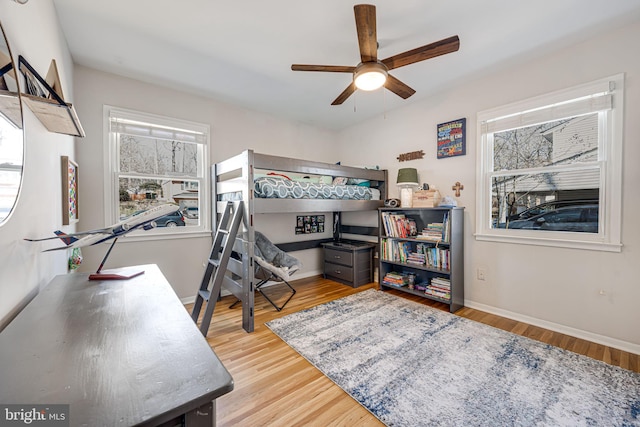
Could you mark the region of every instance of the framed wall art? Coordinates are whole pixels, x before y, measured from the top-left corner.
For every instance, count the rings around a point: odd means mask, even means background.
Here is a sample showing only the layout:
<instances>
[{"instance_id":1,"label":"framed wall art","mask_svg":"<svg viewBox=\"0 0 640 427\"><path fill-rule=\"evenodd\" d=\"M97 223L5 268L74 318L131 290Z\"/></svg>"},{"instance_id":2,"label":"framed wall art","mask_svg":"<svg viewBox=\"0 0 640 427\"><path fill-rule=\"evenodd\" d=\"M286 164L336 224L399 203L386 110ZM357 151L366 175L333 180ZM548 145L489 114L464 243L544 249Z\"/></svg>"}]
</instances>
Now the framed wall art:
<instances>
[{"instance_id":1,"label":"framed wall art","mask_svg":"<svg viewBox=\"0 0 640 427\"><path fill-rule=\"evenodd\" d=\"M78 211L78 165L66 156L62 156L61 161L62 165L61 169L62 175L62 221L63 225L68 225L76 222L79 220Z\"/></svg>"},{"instance_id":2,"label":"framed wall art","mask_svg":"<svg viewBox=\"0 0 640 427\"><path fill-rule=\"evenodd\" d=\"M438 159L464 155L466 154L466 117L449 122L443 123L437 125L437 157Z\"/></svg>"},{"instance_id":3,"label":"framed wall art","mask_svg":"<svg viewBox=\"0 0 640 427\"><path fill-rule=\"evenodd\" d=\"M325 230L325 215L307 215L305 216L297 216L296 221L295 234L323 233Z\"/></svg>"}]
</instances>

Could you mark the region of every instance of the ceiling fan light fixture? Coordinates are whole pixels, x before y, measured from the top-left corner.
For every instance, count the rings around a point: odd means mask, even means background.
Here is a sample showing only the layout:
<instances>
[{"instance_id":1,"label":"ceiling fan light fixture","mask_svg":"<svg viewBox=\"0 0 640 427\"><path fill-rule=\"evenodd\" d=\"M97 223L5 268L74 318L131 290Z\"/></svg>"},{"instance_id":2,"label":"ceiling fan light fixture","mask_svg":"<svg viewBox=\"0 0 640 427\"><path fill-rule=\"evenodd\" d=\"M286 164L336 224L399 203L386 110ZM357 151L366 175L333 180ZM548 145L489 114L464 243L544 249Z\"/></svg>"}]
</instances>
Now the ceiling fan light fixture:
<instances>
[{"instance_id":1,"label":"ceiling fan light fixture","mask_svg":"<svg viewBox=\"0 0 640 427\"><path fill-rule=\"evenodd\" d=\"M386 81L388 73L387 68L385 65L379 62L367 62L359 65L354 72L354 84L358 89L366 91L372 91L378 89L384 85Z\"/></svg>"}]
</instances>

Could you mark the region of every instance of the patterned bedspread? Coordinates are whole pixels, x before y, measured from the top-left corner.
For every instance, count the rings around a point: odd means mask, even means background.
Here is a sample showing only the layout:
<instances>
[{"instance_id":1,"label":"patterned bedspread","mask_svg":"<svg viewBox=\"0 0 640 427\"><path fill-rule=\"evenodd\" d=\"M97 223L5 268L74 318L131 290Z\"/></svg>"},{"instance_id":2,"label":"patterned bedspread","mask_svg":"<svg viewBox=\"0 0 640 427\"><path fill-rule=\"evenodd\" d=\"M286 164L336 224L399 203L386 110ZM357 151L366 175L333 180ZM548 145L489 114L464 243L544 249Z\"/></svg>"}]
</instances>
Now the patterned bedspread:
<instances>
[{"instance_id":1,"label":"patterned bedspread","mask_svg":"<svg viewBox=\"0 0 640 427\"><path fill-rule=\"evenodd\" d=\"M331 185L303 182L292 181L276 177L263 177L255 180L255 196L261 198L283 198L306 199L334 199L357 200L380 200L380 191L372 188L354 185Z\"/></svg>"}]
</instances>

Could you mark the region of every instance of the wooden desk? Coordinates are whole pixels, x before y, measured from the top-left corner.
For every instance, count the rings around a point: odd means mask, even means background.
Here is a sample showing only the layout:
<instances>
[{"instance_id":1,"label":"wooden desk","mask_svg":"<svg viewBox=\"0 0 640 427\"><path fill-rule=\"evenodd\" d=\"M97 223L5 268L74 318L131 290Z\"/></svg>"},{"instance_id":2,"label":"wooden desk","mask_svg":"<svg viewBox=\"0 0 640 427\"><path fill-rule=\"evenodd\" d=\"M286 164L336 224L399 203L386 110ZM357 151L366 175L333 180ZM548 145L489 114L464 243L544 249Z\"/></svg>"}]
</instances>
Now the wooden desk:
<instances>
[{"instance_id":1,"label":"wooden desk","mask_svg":"<svg viewBox=\"0 0 640 427\"><path fill-rule=\"evenodd\" d=\"M157 266L145 265L136 267L145 270L144 274L127 281L89 281L86 274L79 273L57 276L0 334L0 404L69 404L71 426L105 426L156 425L189 419L188 425L215 425L215 399L233 389L233 379L208 344Z\"/></svg>"}]
</instances>

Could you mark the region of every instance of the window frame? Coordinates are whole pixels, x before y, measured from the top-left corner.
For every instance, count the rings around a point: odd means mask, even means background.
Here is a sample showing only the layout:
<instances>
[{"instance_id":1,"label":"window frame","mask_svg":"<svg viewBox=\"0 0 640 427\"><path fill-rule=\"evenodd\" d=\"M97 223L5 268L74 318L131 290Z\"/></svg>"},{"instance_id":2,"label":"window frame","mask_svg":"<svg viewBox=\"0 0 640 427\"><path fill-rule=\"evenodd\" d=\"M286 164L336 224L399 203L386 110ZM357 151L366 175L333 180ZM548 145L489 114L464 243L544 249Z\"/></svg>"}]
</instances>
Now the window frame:
<instances>
[{"instance_id":1,"label":"window frame","mask_svg":"<svg viewBox=\"0 0 640 427\"><path fill-rule=\"evenodd\" d=\"M190 178L186 181L197 181L199 189L199 226L157 228L147 231L135 230L125 236L132 241L207 236L211 235L208 169L208 165L210 141L210 126L205 124L107 105L103 105L104 167L104 214L106 226L119 222L119 158L118 145L110 129L110 122L112 117L116 117L150 123L159 127L165 127L181 129L201 133L205 136L203 143L195 142L202 145L202 160L198 167L198 176L195 180Z\"/></svg>"},{"instance_id":2,"label":"window frame","mask_svg":"<svg viewBox=\"0 0 640 427\"><path fill-rule=\"evenodd\" d=\"M623 145L624 89L624 73L616 75L566 89L535 97L477 113L476 128L478 148L476 163L477 168L476 205L476 240L593 250L615 252L621 252L622 149ZM597 164L600 170L600 211L599 219L600 225L598 234L562 231L550 231L491 228L492 191L491 178L497 174L524 173L527 169L507 171L493 171L493 132L483 132L483 125L493 120L517 115L531 111L542 110L556 104L560 105L568 101L608 91L611 95L611 108L604 113L599 112L599 151ZM565 167L567 169L583 167L578 165Z\"/></svg>"}]
</instances>

